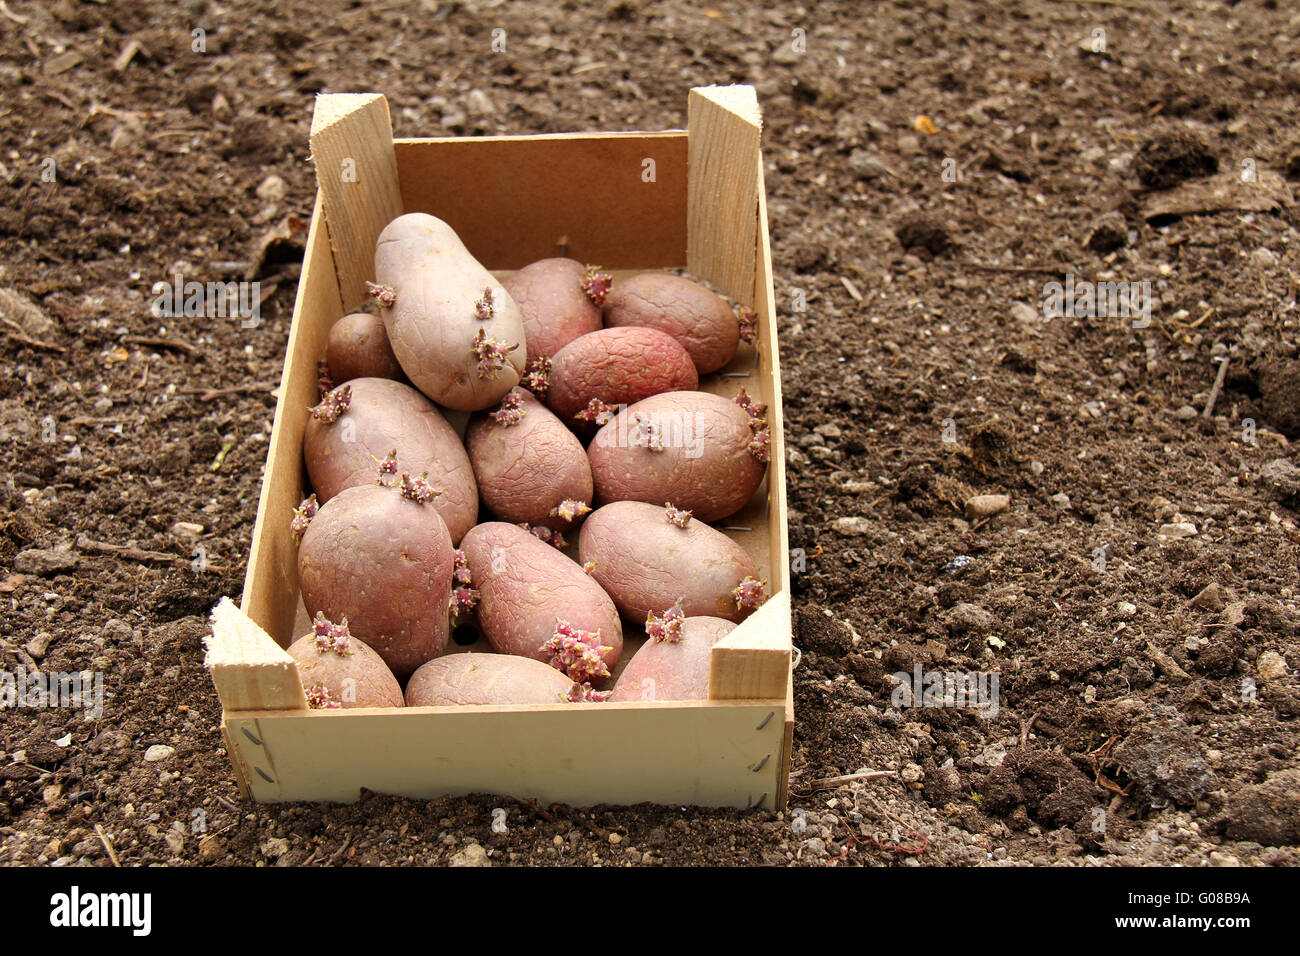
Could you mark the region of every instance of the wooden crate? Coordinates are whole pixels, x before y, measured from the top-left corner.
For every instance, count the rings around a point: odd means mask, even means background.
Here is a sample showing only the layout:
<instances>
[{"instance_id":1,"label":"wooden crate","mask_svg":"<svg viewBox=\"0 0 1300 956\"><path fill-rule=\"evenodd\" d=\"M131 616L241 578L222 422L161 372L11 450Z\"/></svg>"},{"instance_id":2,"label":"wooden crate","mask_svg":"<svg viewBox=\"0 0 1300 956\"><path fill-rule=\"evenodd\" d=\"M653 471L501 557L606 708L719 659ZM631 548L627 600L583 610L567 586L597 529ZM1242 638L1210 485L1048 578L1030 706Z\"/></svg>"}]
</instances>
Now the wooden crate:
<instances>
[{"instance_id":1,"label":"wooden crate","mask_svg":"<svg viewBox=\"0 0 1300 956\"><path fill-rule=\"evenodd\" d=\"M207 663L223 707L223 734L241 789L256 801L357 800L361 788L418 798L482 792L580 805L637 803L773 808L785 806L793 724L790 603L779 363L757 101L751 86L693 88L688 99L688 131L393 140L387 101L378 94L321 95L317 101L310 142L319 186L296 302L241 606L226 600L214 611ZM363 304L376 237L393 216L419 210L447 220L479 261L500 276L539 258L563 254L616 272L681 266L759 314L758 349L745 345L725 373L706 376L700 387L732 397L743 387L769 405L772 456L767 478L746 509L726 522L728 534L755 556L773 596L713 649L708 701L321 710L308 710L294 664L283 648L310 629L298 590L295 547L287 530L290 513L308 491L301 444L328 329L337 318Z\"/></svg>"}]
</instances>

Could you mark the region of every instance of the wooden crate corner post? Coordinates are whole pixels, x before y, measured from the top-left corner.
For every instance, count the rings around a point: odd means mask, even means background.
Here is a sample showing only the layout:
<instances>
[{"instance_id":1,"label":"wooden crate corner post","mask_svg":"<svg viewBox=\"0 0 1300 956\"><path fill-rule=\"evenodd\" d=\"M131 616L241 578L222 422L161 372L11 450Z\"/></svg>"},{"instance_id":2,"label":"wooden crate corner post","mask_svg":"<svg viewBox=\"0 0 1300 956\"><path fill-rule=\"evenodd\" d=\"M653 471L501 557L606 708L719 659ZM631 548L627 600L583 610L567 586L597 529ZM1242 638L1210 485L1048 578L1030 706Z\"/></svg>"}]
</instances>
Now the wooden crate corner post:
<instances>
[{"instance_id":1,"label":"wooden crate corner post","mask_svg":"<svg viewBox=\"0 0 1300 956\"><path fill-rule=\"evenodd\" d=\"M381 94L322 94L317 97L310 135L310 147L338 278L340 296L344 309L355 310L365 301L366 281L373 280L374 248L381 230L403 212L390 114L386 98Z\"/></svg>"},{"instance_id":2,"label":"wooden crate corner post","mask_svg":"<svg viewBox=\"0 0 1300 956\"><path fill-rule=\"evenodd\" d=\"M692 87L688 97L687 271L711 283L726 295L754 307L755 301L759 233L758 229L761 117L754 87L748 85Z\"/></svg>"}]
</instances>

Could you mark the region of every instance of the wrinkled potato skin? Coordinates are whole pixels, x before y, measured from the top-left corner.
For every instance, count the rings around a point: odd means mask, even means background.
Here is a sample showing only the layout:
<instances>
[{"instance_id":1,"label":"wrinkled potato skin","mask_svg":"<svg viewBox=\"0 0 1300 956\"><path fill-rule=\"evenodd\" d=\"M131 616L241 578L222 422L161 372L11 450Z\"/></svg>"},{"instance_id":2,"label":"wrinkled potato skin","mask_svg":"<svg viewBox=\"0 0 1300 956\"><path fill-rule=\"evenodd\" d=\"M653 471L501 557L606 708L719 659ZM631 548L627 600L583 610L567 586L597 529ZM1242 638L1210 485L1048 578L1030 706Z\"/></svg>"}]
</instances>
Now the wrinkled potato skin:
<instances>
[{"instance_id":1,"label":"wrinkled potato skin","mask_svg":"<svg viewBox=\"0 0 1300 956\"><path fill-rule=\"evenodd\" d=\"M415 672L407 686L406 701L408 706L485 705L505 705L516 704L535 705L560 703L574 683L558 670L535 659L503 654L464 653L448 655L426 663Z\"/></svg>"},{"instance_id":2,"label":"wrinkled potato skin","mask_svg":"<svg viewBox=\"0 0 1300 956\"><path fill-rule=\"evenodd\" d=\"M587 455L577 437L549 410L525 389L517 388L512 391L522 399L524 416L517 424L503 426L490 417L491 411L475 413L466 432L466 445L482 499L494 516L504 521L547 525L553 528L567 527L570 523L550 515L551 510L568 498L591 505L593 493L593 483Z\"/></svg>"},{"instance_id":3,"label":"wrinkled potato skin","mask_svg":"<svg viewBox=\"0 0 1300 956\"><path fill-rule=\"evenodd\" d=\"M340 656L331 650L321 653L317 651L314 634L309 634L294 642L286 651L297 663L299 678L305 691L322 682L331 698L340 702L343 709L365 707L403 707L404 703L401 686L381 657L365 643L355 638L350 641L353 652L351 656ZM342 695L344 679L354 680L355 700L346 700Z\"/></svg>"},{"instance_id":4,"label":"wrinkled potato skin","mask_svg":"<svg viewBox=\"0 0 1300 956\"><path fill-rule=\"evenodd\" d=\"M389 342L383 320L379 316L358 312L344 316L331 327L327 339L326 362L332 379L336 385L354 379L368 377L382 378L403 381L404 375Z\"/></svg>"},{"instance_id":5,"label":"wrinkled potato skin","mask_svg":"<svg viewBox=\"0 0 1300 956\"><path fill-rule=\"evenodd\" d=\"M727 365L735 355L739 341L739 326L735 314L723 299L696 282L666 273L640 273L614 284L603 305L605 327L641 326L659 329L674 337L690 354L700 375L716 371Z\"/></svg>"},{"instance_id":6,"label":"wrinkled potato skin","mask_svg":"<svg viewBox=\"0 0 1300 956\"><path fill-rule=\"evenodd\" d=\"M628 662L618 680L609 701L667 701L708 699L712 646L737 627L734 622L715 617L687 617L682 623L681 640L676 642L647 640Z\"/></svg>"},{"instance_id":7,"label":"wrinkled potato skin","mask_svg":"<svg viewBox=\"0 0 1300 956\"><path fill-rule=\"evenodd\" d=\"M378 652L400 682L422 664L444 653L449 637L448 601L451 593L454 550L446 525L431 504L422 505L402 497L397 489L373 484L346 489L320 508L302 537L298 557L299 579L304 603L310 617L321 611L331 622L346 617L352 634Z\"/></svg>"},{"instance_id":8,"label":"wrinkled potato skin","mask_svg":"<svg viewBox=\"0 0 1300 956\"><path fill-rule=\"evenodd\" d=\"M391 221L378 238L375 256L376 283L396 291L395 303L381 311L392 348L405 374L420 391L439 404L455 410L474 411L490 407L519 382L527 361L523 323L518 307L501 283L473 258L448 224L428 214L410 213ZM503 368L480 379L472 346L479 329L504 346L518 346L507 354ZM486 288L492 289L495 313L491 319L478 320L474 308Z\"/></svg>"},{"instance_id":9,"label":"wrinkled potato skin","mask_svg":"<svg viewBox=\"0 0 1300 956\"><path fill-rule=\"evenodd\" d=\"M382 378L363 378L350 381L351 401L347 410L332 424L309 417L304 434L304 455L311 483L321 505L348 487L376 483L379 461L396 448L400 470L416 476L428 471L428 481L442 493L432 502L456 542L477 522L478 492L468 455L457 434L438 409L419 392L405 384Z\"/></svg>"},{"instance_id":10,"label":"wrinkled potato skin","mask_svg":"<svg viewBox=\"0 0 1300 956\"><path fill-rule=\"evenodd\" d=\"M472 528L461 543L472 577L472 586L480 592L477 616L481 630L498 653L511 654L549 662L541 647L554 636L557 617L584 631L600 631L601 644L612 648L602 656L612 672L622 652L622 630L617 608L599 584L566 555L515 525L490 521Z\"/></svg>"},{"instance_id":11,"label":"wrinkled potato skin","mask_svg":"<svg viewBox=\"0 0 1300 956\"><path fill-rule=\"evenodd\" d=\"M685 616L720 617L738 623L753 612L749 607L738 609L731 592L746 576L758 577L757 568L745 550L721 532L693 518L684 529L668 523L663 506L623 500L603 506L587 517L579 536L579 561L595 561L593 576L628 619L644 623L649 612L661 615L681 599Z\"/></svg>"},{"instance_id":12,"label":"wrinkled potato skin","mask_svg":"<svg viewBox=\"0 0 1300 956\"><path fill-rule=\"evenodd\" d=\"M602 319L601 309L593 303L581 286L586 266L575 260L564 258L550 258L529 264L503 280L503 284L520 309L529 357L552 357L574 339L601 328Z\"/></svg>"},{"instance_id":13,"label":"wrinkled potato skin","mask_svg":"<svg viewBox=\"0 0 1300 956\"><path fill-rule=\"evenodd\" d=\"M554 355L546 403L570 427L585 426L593 432L594 427L572 417L594 398L611 405L633 404L658 393L674 391L692 391L698 388L698 375L690 356L671 336L656 329L635 327L599 330L574 340Z\"/></svg>"},{"instance_id":14,"label":"wrinkled potato skin","mask_svg":"<svg viewBox=\"0 0 1300 956\"><path fill-rule=\"evenodd\" d=\"M747 450L752 436L748 414L731 400L703 392L670 392L656 395L628 407L599 430L587 449L598 503L629 500L660 504L670 502L679 509L691 510L699 521L716 521L738 512L750 499L761 482L767 468ZM637 413L662 427L665 448L659 452L635 445Z\"/></svg>"}]
</instances>

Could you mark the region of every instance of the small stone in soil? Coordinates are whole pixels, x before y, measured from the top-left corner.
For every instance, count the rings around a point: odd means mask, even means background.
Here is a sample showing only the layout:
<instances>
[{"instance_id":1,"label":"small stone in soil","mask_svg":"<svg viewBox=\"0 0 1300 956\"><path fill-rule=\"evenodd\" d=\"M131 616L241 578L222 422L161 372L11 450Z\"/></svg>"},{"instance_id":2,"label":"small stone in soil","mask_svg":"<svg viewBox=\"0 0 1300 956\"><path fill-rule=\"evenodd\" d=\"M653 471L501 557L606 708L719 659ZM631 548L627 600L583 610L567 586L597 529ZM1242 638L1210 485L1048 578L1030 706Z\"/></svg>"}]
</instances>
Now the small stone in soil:
<instances>
[{"instance_id":1,"label":"small stone in soil","mask_svg":"<svg viewBox=\"0 0 1300 956\"><path fill-rule=\"evenodd\" d=\"M964 506L966 517L970 519L993 516L1007 510L1010 503L1010 497L1006 494L988 494L974 496L966 501Z\"/></svg>"},{"instance_id":2,"label":"small stone in soil","mask_svg":"<svg viewBox=\"0 0 1300 956\"><path fill-rule=\"evenodd\" d=\"M1258 674L1262 679L1270 681L1284 679L1289 673L1286 659L1278 652L1270 650L1259 655L1256 664Z\"/></svg>"},{"instance_id":3,"label":"small stone in soil","mask_svg":"<svg viewBox=\"0 0 1300 956\"><path fill-rule=\"evenodd\" d=\"M145 762L159 762L169 759L175 752L175 748L168 745L152 745L147 750L144 757Z\"/></svg>"},{"instance_id":4,"label":"small stone in soil","mask_svg":"<svg viewBox=\"0 0 1300 956\"><path fill-rule=\"evenodd\" d=\"M867 518L859 516L837 518L832 527L839 534L846 536L854 536L866 534L871 530L871 522Z\"/></svg>"}]
</instances>

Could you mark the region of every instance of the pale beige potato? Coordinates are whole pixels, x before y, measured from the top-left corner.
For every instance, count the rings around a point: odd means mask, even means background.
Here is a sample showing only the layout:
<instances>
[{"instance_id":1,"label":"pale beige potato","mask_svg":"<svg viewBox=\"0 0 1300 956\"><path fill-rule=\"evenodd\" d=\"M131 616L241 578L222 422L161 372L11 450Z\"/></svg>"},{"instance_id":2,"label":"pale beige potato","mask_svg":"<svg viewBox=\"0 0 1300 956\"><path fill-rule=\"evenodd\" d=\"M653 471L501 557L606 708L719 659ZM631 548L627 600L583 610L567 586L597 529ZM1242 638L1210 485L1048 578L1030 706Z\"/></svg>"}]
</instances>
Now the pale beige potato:
<instances>
[{"instance_id":1,"label":"pale beige potato","mask_svg":"<svg viewBox=\"0 0 1300 956\"><path fill-rule=\"evenodd\" d=\"M376 283L394 290L395 302L381 311L393 350L409 380L432 400L445 407L463 411L477 411L491 406L519 382L528 360L521 312L503 285L472 256L448 224L426 213L409 213L392 220L379 235L375 255ZM473 347L478 330L510 350L502 368L481 376ZM476 305L487 289L492 293L493 315L484 321L476 316Z\"/></svg>"}]
</instances>

